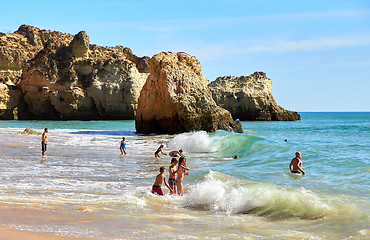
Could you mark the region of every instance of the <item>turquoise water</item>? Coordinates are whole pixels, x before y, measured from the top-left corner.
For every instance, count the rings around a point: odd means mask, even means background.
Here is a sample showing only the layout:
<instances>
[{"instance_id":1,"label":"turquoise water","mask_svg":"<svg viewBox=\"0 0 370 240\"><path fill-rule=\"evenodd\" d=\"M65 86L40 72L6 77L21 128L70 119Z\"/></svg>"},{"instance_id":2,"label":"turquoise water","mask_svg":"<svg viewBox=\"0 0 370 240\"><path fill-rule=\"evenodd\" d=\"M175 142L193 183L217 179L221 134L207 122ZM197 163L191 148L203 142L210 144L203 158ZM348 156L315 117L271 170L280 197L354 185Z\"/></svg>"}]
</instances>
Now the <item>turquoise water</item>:
<instances>
[{"instance_id":1,"label":"turquoise water","mask_svg":"<svg viewBox=\"0 0 370 240\"><path fill-rule=\"evenodd\" d=\"M158 235L177 239L204 238L287 239L307 238L318 239L369 239L370 113L301 113L302 122L242 122L244 134L221 131L214 133L196 132L173 135L136 135L134 121L69 121L63 122L41 121L1 121L0 163L3 167L0 173L0 204L26 205L33 209L68 209L70 214L78 214L95 219L95 224L64 223L69 231L77 232L82 236L91 236L110 239L134 239L138 237L152 239ZM167 155L155 160L153 153L160 144L165 144L165 152L175 149L183 149L187 158L187 164L191 169L184 181L186 193L184 197L172 196L158 197L150 194L150 189L160 166L169 166L170 159ZM25 136L16 134L27 127L34 128L41 132L44 127L49 127L49 141L46 161L40 158L40 135ZM305 176L299 176L289 173L289 164L296 151L301 152ZM55 225L43 223L44 229L35 223L12 223L1 219L0 224L36 230L58 231ZM122 157L119 153L119 142L123 135L127 138L127 156ZM179 236L177 229L178 223L182 224ZM239 159L233 159L233 155L238 155Z\"/></svg>"}]
</instances>

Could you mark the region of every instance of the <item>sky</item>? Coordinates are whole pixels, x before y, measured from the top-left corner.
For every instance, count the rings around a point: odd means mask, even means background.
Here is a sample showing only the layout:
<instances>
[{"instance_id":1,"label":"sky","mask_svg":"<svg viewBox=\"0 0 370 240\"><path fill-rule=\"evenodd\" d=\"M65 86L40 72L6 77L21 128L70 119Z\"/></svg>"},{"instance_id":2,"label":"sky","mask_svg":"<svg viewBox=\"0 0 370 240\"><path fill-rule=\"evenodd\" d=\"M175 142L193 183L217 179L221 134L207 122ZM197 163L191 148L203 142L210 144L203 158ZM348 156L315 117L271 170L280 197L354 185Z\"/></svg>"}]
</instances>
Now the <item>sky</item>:
<instances>
[{"instance_id":1,"label":"sky","mask_svg":"<svg viewBox=\"0 0 370 240\"><path fill-rule=\"evenodd\" d=\"M185 52L197 58L201 62L203 75L210 81L222 76L247 76L257 71L265 72L272 81L272 92L277 103L284 108L300 112L351 111L370 111L370 0L224 0L220 1L214 0L136 0L42 1L38 0L28 1L19 0L1 2L2 10L0 16L0 32L11 33L15 31L23 24L31 25L39 28L73 34L84 31L89 35L90 43L105 46L114 46L119 45L131 48L136 56L151 56L161 52Z\"/></svg>"}]
</instances>

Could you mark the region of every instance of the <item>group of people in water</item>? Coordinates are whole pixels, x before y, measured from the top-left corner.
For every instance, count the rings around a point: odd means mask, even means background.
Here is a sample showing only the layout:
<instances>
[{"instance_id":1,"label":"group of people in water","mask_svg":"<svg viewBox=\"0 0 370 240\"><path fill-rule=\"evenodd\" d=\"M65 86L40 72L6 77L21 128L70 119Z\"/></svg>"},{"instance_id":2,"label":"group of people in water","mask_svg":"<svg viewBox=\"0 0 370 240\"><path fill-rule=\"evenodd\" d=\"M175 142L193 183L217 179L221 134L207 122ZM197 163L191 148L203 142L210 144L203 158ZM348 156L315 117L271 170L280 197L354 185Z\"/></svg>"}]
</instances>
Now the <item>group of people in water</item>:
<instances>
[{"instance_id":1,"label":"group of people in water","mask_svg":"<svg viewBox=\"0 0 370 240\"><path fill-rule=\"evenodd\" d=\"M191 170L186 166L186 159L183 153L182 149L178 150L173 150L167 154L171 157L171 164L169 167L169 175L168 184L165 175L165 167L161 166L159 170L160 173L157 175L154 183L152 187L152 192L160 195L164 195L161 186L163 182L170 191L170 194L177 194L181 196L184 194L183 183L184 176L189 174L187 171ZM289 169L291 173L306 175L302 168L301 154L300 152L296 152L294 157L291 161L289 165ZM44 157L47 146L48 136L47 138L48 128L45 128L42 136L42 140L41 144L42 148L42 157ZM121 155L126 155L126 146L125 137L123 137L120 143L120 149ZM160 158L159 154L168 155L163 152L164 145L160 145L158 149L155 151L154 156L156 158ZM234 158L235 159L239 158L239 156L235 155Z\"/></svg>"},{"instance_id":2,"label":"group of people in water","mask_svg":"<svg viewBox=\"0 0 370 240\"><path fill-rule=\"evenodd\" d=\"M170 190L170 194L177 194L182 196L184 192L183 187L183 183L184 176L189 174L187 171L191 170L186 166L186 159L183 153L182 149L178 150L174 150L168 153L171 158L171 164L169 167L169 175L168 184L165 175L165 167L160 167L159 172L160 172L156 177L155 182L152 187L152 193L155 193L159 195L164 195L163 191L161 187L162 183L164 183L166 187ZM163 152L164 145L160 145L154 154L154 158L160 158L160 154L167 155L167 154ZM121 155L126 155L126 149L125 137L123 137L120 144L120 149Z\"/></svg>"},{"instance_id":3,"label":"group of people in water","mask_svg":"<svg viewBox=\"0 0 370 240\"><path fill-rule=\"evenodd\" d=\"M171 158L171 164L169 167L169 175L168 184L165 175L165 167L160 167L159 172L160 172L156 177L155 181L152 187L152 194L164 195L163 191L161 187L163 182L170 191L170 194L177 194L181 196L184 194L183 183L184 176L189 174L187 171L191 170L186 166L186 159L182 149L179 150L174 150L168 153ZM123 137L120 144L120 149L121 155L126 155L126 146L125 137ZM160 158L160 154L167 155L167 154L163 152L164 145L160 145L154 154L154 158Z\"/></svg>"},{"instance_id":4,"label":"group of people in water","mask_svg":"<svg viewBox=\"0 0 370 240\"><path fill-rule=\"evenodd\" d=\"M169 156L173 158L171 160L171 164L169 167L169 174L168 185L165 176L165 167L161 166L159 170L160 172L156 177L154 184L152 187L152 192L160 195L164 195L164 194L161 188L163 182L170 191L170 194L177 194L181 196L184 194L183 183L184 176L189 174L187 171L191 170L186 166L186 159L181 148L180 150L174 150L169 152ZM164 145L160 145L160 147L156 150L154 154L155 158L159 158L160 157L159 153L166 155L163 151ZM179 157L179 159L176 158Z\"/></svg>"}]
</instances>

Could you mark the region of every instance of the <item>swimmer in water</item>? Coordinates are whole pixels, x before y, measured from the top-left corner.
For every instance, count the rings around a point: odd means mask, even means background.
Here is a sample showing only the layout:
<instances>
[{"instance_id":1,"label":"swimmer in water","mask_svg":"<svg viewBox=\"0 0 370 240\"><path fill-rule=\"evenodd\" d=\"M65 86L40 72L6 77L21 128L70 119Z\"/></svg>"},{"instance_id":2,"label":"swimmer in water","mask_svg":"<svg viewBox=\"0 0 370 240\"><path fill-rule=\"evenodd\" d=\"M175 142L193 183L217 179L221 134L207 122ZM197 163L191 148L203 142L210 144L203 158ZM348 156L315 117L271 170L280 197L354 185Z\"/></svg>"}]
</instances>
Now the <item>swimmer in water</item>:
<instances>
[{"instance_id":1,"label":"swimmer in water","mask_svg":"<svg viewBox=\"0 0 370 240\"><path fill-rule=\"evenodd\" d=\"M293 173L303 173L301 174L305 175L305 173L302 168L301 154L300 152L296 152L296 156L292 159L290 163L289 168L292 174Z\"/></svg>"},{"instance_id":2,"label":"swimmer in water","mask_svg":"<svg viewBox=\"0 0 370 240\"><path fill-rule=\"evenodd\" d=\"M169 153L169 156L172 157L180 157L178 156L185 158L185 155L183 155L183 151L181 148L180 150L176 151L178 150L174 150Z\"/></svg>"}]
</instances>

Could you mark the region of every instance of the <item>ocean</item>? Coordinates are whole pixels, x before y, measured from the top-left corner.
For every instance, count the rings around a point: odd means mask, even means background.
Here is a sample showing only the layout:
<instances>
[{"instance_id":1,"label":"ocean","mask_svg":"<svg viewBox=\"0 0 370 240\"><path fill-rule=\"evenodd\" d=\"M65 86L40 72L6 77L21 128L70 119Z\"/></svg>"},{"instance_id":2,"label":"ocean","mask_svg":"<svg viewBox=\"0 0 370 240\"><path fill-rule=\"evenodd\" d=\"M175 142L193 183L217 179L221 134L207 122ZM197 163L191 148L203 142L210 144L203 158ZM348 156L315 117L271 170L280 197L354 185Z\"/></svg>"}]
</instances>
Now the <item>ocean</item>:
<instances>
[{"instance_id":1,"label":"ocean","mask_svg":"<svg viewBox=\"0 0 370 240\"><path fill-rule=\"evenodd\" d=\"M221 131L207 133L202 131L171 135L143 135L135 134L135 121L0 121L0 225L23 230L50 232L65 236L93 237L103 239L324 239L370 239L369 219L370 213L369 175L370 169L370 113L301 113L302 122L242 122L244 134ZM184 179L185 194L181 197L168 195L168 189L162 184L165 196L152 195L151 188L161 165L165 166L167 179L171 157L165 155L154 159L154 153L161 143L165 145L164 151L183 149L190 172ZM290 174L289 163L297 151L301 152L305 176ZM49 128L49 140L45 158L41 158L41 133L45 127ZM120 154L119 147L122 137L126 137L126 157ZM39 131L39 135L20 135L26 127Z\"/></svg>"}]
</instances>

